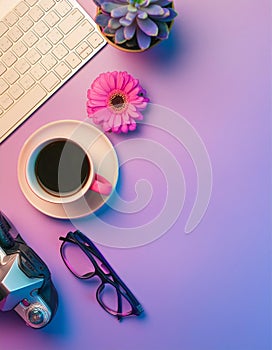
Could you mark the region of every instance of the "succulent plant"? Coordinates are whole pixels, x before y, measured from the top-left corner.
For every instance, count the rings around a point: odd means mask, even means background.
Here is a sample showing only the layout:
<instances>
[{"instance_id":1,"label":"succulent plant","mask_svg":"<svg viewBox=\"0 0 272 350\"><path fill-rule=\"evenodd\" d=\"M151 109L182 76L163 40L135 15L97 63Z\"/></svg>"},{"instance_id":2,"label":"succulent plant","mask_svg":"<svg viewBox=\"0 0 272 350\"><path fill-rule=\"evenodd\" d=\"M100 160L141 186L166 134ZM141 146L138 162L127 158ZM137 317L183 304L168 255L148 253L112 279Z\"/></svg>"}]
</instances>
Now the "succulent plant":
<instances>
[{"instance_id":1,"label":"succulent plant","mask_svg":"<svg viewBox=\"0 0 272 350\"><path fill-rule=\"evenodd\" d=\"M172 7L173 1L167 0L114 0L110 1L106 0L93 0L100 10L95 19L96 23L102 28L103 33L107 36L111 36L116 44L122 44L126 43L128 47L137 44L141 50L147 49L155 39L167 39L169 34L169 25L177 15L177 13Z\"/></svg>"}]
</instances>

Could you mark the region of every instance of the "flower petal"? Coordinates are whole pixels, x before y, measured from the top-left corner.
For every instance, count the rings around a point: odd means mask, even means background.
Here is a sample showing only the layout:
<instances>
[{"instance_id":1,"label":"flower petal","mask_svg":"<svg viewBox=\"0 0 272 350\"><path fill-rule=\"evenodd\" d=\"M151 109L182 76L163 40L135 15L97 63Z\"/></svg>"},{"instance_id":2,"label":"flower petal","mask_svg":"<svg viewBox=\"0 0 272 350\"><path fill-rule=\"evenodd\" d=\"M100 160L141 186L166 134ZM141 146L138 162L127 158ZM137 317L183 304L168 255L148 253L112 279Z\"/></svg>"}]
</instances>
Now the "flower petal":
<instances>
[{"instance_id":1,"label":"flower petal","mask_svg":"<svg viewBox=\"0 0 272 350\"><path fill-rule=\"evenodd\" d=\"M97 83L99 84L101 88L107 92L110 92L111 88L110 90L110 87L107 82L106 77L106 73L102 73L97 79Z\"/></svg>"},{"instance_id":2,"label":"flower petal","mask_svg":"<svg viewBox=\"0 0 272 350\"><path fill-rule=\"evenodd\" d=\"M107 81L110 88L110 90L114 90L116 86L115 84L115 80L113 74L109 72L105 75L107 76L105 77Z\"/></svg>"},{"instance_id":3,"label":"flower petal","mask_svg":"<svg viewBox=\"0 0 272 350\"><path fill-rule=\"evenodd\" d=\"M134 131L136 129L136 125L137 126L135 121L133 120L132 120L129 126L129 130L132 131Z\"/></svg>"},{"instance_id":4,"label":"flower petal","mask_svg":"<svg viewBox=\"0 0 272 350\"><path fill-rule=\"evenodd\" d=\"M124 79L123 78L123 72L118 72L118 74L116 78L116 87L117 89L121 89L122 88Z\"/></svg>"},{"instance_id":5,"label":"flower petal","mask_svg":"<svg viewBox=\"0 0 272 350\"><path fill-rule=\"evenodd\" d=\"M135 79L134 79L130 81L129 81L127 85L125 86L124 91L125 92L128 94L139 84L139 81Z\"/></svg>"},{"instance_id":6,"label":"flower petal","mask_svg":"<svg viewBox=\"0 0 272 350\"><path fill-rule=\"evenodd\" d=\"M106 101L107 97L107 96L99 94L97 94L94 90L90 90L88 93L88 96L89 100L104 101Z\"/></svg>"},{"instance_id":7,"label":"flower petal","mask_svg":"<svg viewBox=\"0 0 272 350\"><path fill-rule=\"evenodd\" d=\"M115 127L119 127L121 124L121 115L120 114L116 114L114 118L113 125Z\"/></svg>"},{"instance_id":8,"label":"flower petal","mask_svg":"<svg viewBox=\"0 0 272 350\"><path fill-rule=\"evenodd\" d=\"M92 90L97 94L102 95L106 98L108 94L104 89L102 89L100 85L96 84L95 86L92 86Z\"/></svg>"},{"instance_id":9,"label":"flower petal","mask_svg":"<svg viewBox=\"0 0 272 350\"><path fill-rule=\"evenodd\" d=\"M121 127L121 132L126 133L127 133L129 129L128 130L128 125L127 124L123 124Z\"/></svg>"}]
</instances>

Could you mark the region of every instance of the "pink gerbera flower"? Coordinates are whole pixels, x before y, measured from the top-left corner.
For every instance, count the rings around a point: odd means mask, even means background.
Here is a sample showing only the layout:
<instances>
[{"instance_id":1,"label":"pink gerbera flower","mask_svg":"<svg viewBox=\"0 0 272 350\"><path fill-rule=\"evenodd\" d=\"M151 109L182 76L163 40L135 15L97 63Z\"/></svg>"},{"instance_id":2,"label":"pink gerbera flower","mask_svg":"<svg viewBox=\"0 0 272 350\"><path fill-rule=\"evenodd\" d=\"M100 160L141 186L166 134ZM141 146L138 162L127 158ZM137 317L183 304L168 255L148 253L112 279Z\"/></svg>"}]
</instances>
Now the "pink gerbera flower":
<instances>
[{"instance_id":1,"label":"pink gerbera flower","mask_svg":"<svg viewBox=\"0 0 272 350\"><path fill-rule=\"evenodd\" d=\"M88 116L93 119L94 123L102 125L104 131L111 131L117 133L123 132L126 133L136 129L136 121L143 119L142 111L146 108L149 99L145 96L146 92L140 85L138 80L134 78L126 72L119 72L115 71L100 74L92 84L87 93L87 108Z\"/></svg>"}]
</instances>

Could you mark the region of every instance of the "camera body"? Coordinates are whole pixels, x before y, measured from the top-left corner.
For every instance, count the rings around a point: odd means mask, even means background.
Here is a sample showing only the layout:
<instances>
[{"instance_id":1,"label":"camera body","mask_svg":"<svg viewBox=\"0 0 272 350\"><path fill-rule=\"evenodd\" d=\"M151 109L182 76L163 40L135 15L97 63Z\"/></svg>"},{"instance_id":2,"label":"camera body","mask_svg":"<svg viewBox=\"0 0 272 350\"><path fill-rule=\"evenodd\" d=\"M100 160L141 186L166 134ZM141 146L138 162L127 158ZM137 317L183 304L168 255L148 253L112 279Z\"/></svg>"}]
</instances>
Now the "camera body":
<instances>
[{"instance_id":1,"label":"camera body","mask_svg":"<svg viewBox=\"0 0 272 350\"><path fill-rule=\"evenodd\" d=\"M53 317L57 309L58 301L58 296L55 288L52 282L50 272L48 268L41 258L28 246L8 219L0 211L0 311L6 311L15 310L27 324L33 328L41 328L47 325Z\"/></svg>"}]
</instances>

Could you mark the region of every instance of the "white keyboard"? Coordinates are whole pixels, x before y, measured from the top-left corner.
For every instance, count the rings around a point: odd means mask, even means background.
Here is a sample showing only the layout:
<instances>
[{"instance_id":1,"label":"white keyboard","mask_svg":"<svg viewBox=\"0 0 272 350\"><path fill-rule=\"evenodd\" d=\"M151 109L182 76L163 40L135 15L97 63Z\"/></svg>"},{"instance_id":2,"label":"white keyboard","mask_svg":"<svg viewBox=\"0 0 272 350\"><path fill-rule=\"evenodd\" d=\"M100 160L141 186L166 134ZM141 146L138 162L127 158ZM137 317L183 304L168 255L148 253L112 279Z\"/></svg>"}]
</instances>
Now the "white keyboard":
<instances>
[{"instance_id":1,"label":"white keyboard","mask_svg":"<svg viewBox=\"0 0 272 350\"><path fill-rule=\"evenodd\" d=\"M0 143L9 135L77 71L105 45L106 41L100 34L94 21L75 0L25 0L18 2L14 8L0 20Z\"/></svg>"}]
</instances>

